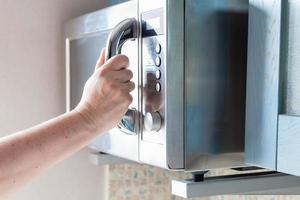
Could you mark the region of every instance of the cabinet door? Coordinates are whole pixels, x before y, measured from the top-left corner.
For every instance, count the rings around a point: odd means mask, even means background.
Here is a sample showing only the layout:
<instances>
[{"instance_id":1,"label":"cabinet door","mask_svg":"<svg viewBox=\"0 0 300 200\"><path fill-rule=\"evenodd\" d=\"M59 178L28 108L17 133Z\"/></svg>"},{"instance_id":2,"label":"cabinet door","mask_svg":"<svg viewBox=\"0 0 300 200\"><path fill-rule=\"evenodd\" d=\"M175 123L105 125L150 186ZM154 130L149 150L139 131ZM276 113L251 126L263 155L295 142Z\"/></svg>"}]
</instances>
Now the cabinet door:
<instances>
[{"instance_id":1,"label":"cabinet door","mask_svg":"<svg viewBox=\"0 0 300 200\"><path fill-rule=\"evenodd\" d=\"M252 165L263 167L294 175L300 175L300 151L298 148L300 145L300 38L298 37L300 29L300 3L296 0L281 1L277 0L250 0L249 42L248 57L247 88L246 140L246 163Z\"/></svg>"},{"instance_id":2,"label":"cabinet door","mask_svg":"<svg viewBox=\"0 0 300 200\"><path fill-rule=\"evenodd\" d=\"M277 129L279 106L279 86L280 64L280 51L282 3L281 0L250 0L249 15L248 63L247 68L247 94L246 125L245 160L247 164L258 166L275 170L277 159Z\"/></svg>"},{"instance_id":3,"label":"cabinet door","mask_svg":"<svg viewBox=\"0 0 300 200\"><path fill-rule=\"evenodd\" d=\"M278 127L278 157L277 170L280 171L300 176L300 103L300 32L300 4L299 0L288 0L285 7L285 11L283 18L282 45L281 49L282 53L282 74L281 79L282 87L282 109L279 116Z\"/></svg>"}]
</instances>

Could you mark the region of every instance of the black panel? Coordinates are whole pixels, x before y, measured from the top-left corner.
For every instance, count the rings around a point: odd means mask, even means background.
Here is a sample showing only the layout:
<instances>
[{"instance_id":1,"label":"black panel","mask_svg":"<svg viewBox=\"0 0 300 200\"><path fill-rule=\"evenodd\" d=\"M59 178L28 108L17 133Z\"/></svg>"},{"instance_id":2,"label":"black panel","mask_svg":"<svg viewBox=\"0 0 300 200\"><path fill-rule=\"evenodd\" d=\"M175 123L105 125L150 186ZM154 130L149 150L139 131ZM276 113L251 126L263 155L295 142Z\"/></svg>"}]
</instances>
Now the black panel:
<instances>
[{"instance_id":1,"label":"black panel","mask_svg":"<svg viewBox=\"0 0 300 200\"><path fill-rule=\"evenodd\" d=\"M163 8L159 8L161 9L158 9L150 11L144 13L143 12L141 17L142 19L142 37L148 37L160 35L164 34L164 26L165 28L164 19L164 12Z\"/></svg>"}]
</instances>

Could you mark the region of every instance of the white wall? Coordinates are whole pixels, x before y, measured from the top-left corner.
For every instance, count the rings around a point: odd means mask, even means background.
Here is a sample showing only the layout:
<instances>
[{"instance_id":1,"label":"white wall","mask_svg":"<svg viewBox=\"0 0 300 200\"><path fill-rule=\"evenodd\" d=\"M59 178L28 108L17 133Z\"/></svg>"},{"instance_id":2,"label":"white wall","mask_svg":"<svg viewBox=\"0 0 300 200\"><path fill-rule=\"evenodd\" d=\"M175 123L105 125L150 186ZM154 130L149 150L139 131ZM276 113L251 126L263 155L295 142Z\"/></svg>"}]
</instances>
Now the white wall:
<instances>
[{"instance_id":1,"label":"white wall","mask_svg":"<svg viewBox=\"0 0 300 200\"><path fill-rule=\"evenodd\" d=\"M63 113L65 108L64 57L63 22L71 18L97 9L102 6L104 0L0 0L0 137L16 131L22 129L26 128ZM106 169L92 166L87 161L87 152L83 151L55 167L32 183L15 196L15 200L89 200L103 199L105 186Z\"/></svg>"}]
</instances>

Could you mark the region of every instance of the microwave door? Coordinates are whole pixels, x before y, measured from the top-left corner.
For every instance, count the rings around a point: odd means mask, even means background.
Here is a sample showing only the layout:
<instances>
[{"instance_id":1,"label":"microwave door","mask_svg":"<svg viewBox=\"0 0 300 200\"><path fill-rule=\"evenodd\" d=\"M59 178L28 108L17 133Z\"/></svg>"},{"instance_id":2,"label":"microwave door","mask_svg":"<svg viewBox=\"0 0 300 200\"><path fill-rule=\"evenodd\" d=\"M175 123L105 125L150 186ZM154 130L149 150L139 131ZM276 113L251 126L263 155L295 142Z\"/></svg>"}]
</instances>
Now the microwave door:
<instances>
[{"instance_id":1,"label":"microwave door","mask_svg":"<svg viewBox=\"0 0 300 200\"><path fill-rule=\"evenodd\" d=\"M134 56L138 56L135 51L133 46L133 52L131 48L133 45L128 45L127 41L137 41L138 37L138 21L134 18L130 18L125 20L124 20L117 25L115 27L111 32L108 38L106 48L105 60L107 61L114 56L122 53L123 45L125 48L122 54L128 54L133 56L132 59L134 59ZM137 94L133 91L132 96L136 103L131 104L128 110L117 126L117 128L126 134L133 135L137 135L139 131L139 121L138 102L138 98ZM136 80L135 83L138 83L138 63L130 63L133 64L130 69L134 72L135 76L132 80Z\"/></svg>"},{"instance_id":2,"label":"microwave door","mask_svg":"<svg viewBox=\"0 0 300 200\"><path fill-rule=\"evenodd\" d=\"M138 161L138 144L139 122L139 96L138 87L130 94L133 96L133 101L129 107L129 109L126 114L116 127L112 130L110 130L108 134L98 138L92 143L92 147L96 147L97 150L108 153L125 158L133 160ZM139 84L138 67L138 21L134 18L130 18L124 20L115 26L110 32L110 34L107 39L106 48L106 61L118 54L126 55L129 59L130 63L129 68L133 73L133 77L132 81L137 85Z\"/></svg>"},{"instance_id":3,"label":"microwave door","mask_svg":"<svg viewBox=\"0 0 300 200\"><path fill-rule=\"evenodd\" d=\"M68 110L72 109L79 103L85 83L95 70L95 65L102 49L106 47L112 32L117 29L112 27L127 18L131 19L136 18L134 11L136 12L136 2L130 2L130 3L112 7L74 20L67 27L72 34L68 34L67 55L67 106ZM110 154L138 162L138 146L139 142L138 137L138 127L131 129L125 126L129 130L134 130L134 133L130 134L120 127L118 126L92 141L89 147L93 150ZM121 48L119 48L117 54L121 53L127 56L130 62L130 68L133 72L134 76L132 81L134 81L137 89L132 92L132 95L134 100L130 106L130 109L138 111L139 107L138 103L138 84L139 80L138 73L138 40L133 38L134 39L123 41ZM81 30L78 34L74 30ZM120 14L119 10L124 12ZM112 16L115 12L116 16ZM126 114L130 115L130 111Z\"/></svg>"},{"instance_id":4,"label":"microwave door","mask_svg":"<svg viewBox=\"0 0 300 200\"><path fill-rule=\"evenodd\" d=\"M133 73L133 77L132 81L136 84L136 88L131 94L133 97L133 101L129 107L128 111L124 117L116 127L108 132L108 133L98 137L90 145L90 147L98 151L107 153L124 158L136 161L138 161L138 134L139 128L138 117L138 113L139 108L138 99L139 94L138 89L138 84L139 80L138 73L138 43L137 39L132 39L134 40L129 40L124 43L119 53L125 55L129 58L130 65L129 68ZM101 43L101 47L104 48L107 42L109 36L106 32L105 42Z\"/></svg>"},{"instance_id":5,"label":"microwave door","mask_svg":"<svg viewBox=\"0 0 300 200\"><path fill-rule=\"evenodd\" d=\"M122 121L126 121L126 115L122 120L118 125L118 126L108 132L108 133L98 137L90 145L90 147L98 151L107 153L124 158L136 161L138 161L138 134L132 133L131 127L126 127L121 126ZM130 64L130 69L132 70L134 75L132 81L138 86L138 74L134 72L138 72L138 56L137 47L138 45L136 40L134 41L128 41L123 45L121 53L129 58ZM138 112L138 87L130 94L133 96L133 101L129 108L130 108L129 112L134 109ZM127 113L127 115L131 113Z\"/></svg>"}]
</instances>

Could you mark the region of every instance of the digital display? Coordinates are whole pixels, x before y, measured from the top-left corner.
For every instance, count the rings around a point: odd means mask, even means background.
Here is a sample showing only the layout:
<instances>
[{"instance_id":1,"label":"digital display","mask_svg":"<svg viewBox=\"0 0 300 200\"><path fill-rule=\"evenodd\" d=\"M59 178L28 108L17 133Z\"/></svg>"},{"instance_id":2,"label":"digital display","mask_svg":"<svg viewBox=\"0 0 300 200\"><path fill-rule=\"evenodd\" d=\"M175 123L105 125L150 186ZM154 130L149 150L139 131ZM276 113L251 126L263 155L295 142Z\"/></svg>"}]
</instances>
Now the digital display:
<instances>
[{"instance_id":1,"label":"digital display","mask_svg":"<svg viewBox=\"0 0 300 200\"><path fill-rule=\"evenodd\" d=\"M146 30L160 29L160 24L161 20L158 16L157 18L149 19L146 21Z\"/></svg>"},{"instance_id":2,"label":"digital display","mask_svg":"<svg viewBox=\"0 0 300 200\"><path fill-rule=\"evenodd\" d=\"M164 34L164 12L163 8L159 8L159 9L148 11L144 13L143 12L141 16L142 20L142 36L144 37L148 37L160 35Z\"/></svg>"}]
</instances>

